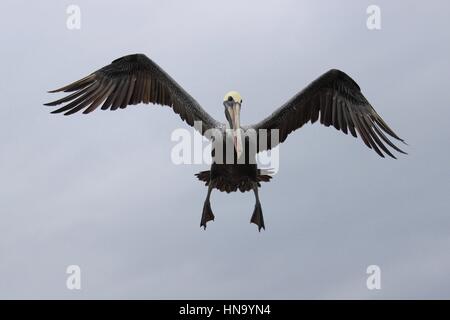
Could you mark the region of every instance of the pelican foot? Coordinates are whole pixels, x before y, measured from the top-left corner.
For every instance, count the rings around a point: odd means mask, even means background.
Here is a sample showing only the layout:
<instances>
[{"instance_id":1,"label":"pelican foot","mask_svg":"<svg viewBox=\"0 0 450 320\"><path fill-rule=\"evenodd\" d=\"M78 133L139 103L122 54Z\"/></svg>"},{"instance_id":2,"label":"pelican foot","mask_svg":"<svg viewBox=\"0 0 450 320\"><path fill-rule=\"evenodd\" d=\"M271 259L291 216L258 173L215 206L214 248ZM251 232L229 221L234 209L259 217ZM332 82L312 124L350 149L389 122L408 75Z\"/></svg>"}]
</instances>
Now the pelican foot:
<instances>
[{"instance_id":1,"label":"pelican foot","mask_svg":"<svg viewBox=\"0 0 450 320\"><path fill-rule=\"evenodd\" d=\"M205 228L206 230L206 223L209 221L214 220L214 215L211 209L210 203L209 201L205 201L202 215L201 222L200 226Z\"/></svg>"},{"instance_id":2,"label":"pelican foot","mask_svg":"<svg viewBox=\"0 0 450 320\"><path fill-rule=\"evenodd\" d=\"M250 222L255 224L258 226L258 230L260 233L261 229L265 229L264 221L263 217L262 210L260 203L257 202L255 205L255 208L251 218Z\"/></svg>"}]
</instances>

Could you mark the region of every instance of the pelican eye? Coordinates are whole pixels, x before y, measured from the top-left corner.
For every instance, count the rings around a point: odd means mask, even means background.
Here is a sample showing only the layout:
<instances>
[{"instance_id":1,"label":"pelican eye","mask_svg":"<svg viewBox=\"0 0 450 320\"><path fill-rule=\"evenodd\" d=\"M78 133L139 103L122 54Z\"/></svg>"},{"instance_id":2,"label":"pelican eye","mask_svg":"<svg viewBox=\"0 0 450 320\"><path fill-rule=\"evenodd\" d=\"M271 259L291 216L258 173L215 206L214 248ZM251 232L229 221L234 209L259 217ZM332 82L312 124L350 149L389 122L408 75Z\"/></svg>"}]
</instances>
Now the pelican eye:
<instances>
[{"instance_id":1,"label":"pelican eye","mask_svg":"<svg viewBox=\"0 0 450 320\"><path fill-rule=\"evenodd\" d=\"M232 96L229 96L228 99L228 101L233 101L233 100Z\"/></svg>"}]
</instances>

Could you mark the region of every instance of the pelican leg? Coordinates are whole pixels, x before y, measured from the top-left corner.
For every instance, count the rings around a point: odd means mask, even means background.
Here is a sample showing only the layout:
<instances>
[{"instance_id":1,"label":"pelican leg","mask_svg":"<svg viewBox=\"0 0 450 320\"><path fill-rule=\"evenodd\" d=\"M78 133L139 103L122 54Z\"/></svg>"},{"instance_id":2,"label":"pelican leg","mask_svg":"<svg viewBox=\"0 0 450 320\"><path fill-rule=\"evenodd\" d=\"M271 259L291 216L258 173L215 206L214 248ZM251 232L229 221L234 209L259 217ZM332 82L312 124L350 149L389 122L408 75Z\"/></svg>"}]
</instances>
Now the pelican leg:
<instances>
[{"instance_id":1,"label":"pelican leg","mask_svg":"<svg viewBox=\"0 0 450 320\"><path fill-rule=\"evenodd\" d=\"M210 200L210 195L212 190L212 186L211 183L208 187L208 191L207 196L204 203L202 216L201 220L200 227L204 227L205 230L206 228L206 223L209 221L214 220L214 215L211 209Z\"/></svg>"},{"instance_id":2,"label":"pelican leg","mask_svg":"<svg viewBox=\"0 0 450 320\"><path fill-rule=\"evenodd\" d=\"M259 200L258 191L258 187L256 183L255 183L253 187L253 189L255 196L256 201L254 211L251 218L250 222L256 224L258 227L258 231L260 232L262 227L262 229L266 229L265 228L263 216L261 205Z\"/></svg>"}]
</instances>

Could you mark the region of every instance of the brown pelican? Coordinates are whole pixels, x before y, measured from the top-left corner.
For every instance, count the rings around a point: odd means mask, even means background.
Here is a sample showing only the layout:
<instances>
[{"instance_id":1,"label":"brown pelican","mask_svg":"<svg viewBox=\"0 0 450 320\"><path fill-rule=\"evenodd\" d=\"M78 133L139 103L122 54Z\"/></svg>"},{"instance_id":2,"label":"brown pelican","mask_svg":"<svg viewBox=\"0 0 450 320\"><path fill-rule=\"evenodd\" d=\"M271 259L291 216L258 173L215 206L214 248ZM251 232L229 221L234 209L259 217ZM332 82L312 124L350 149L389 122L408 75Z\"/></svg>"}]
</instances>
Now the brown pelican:
<instances>
[{"instance_id":1,"label":"brown pelican","mask_svg":"<svg viewBox=\"0 0 450 320\"><path fill-rule=\"evenodd\" d=\"M240 110L243 102L239 93L232 91L226 94L223 100L224 110L229 127L224 123L218 122L203 109L200 104L155 63L143 54L133 54L116 59L110 64L73 83L49 92L73 92L64 98L45 104L49 106L64 105L51 113L63 113L69 115L82 111L86 114L95 110L101 105L102 110L115 110L142 103L168 106L186 122L204 135L210 130L214 129L221 132L233 130L233 163L219 161L213 156L213 162L209 171L201 171L196 176L208 186L207 195L204 204L200 226L206 227L207 222L215 219L210 204L211 191L215 188L221 191L232 192L239 190L243 192L253 190L256 200L255 207L250 222L257 224L259 232L265 226L258 191L261 182L269 181L271 176L258 168L255 162L250 160L256 155L250 153L249 143L256 143L242 138L241 134L253 129L259 136L262 129L266 129L266 143L257 143L257 151L268 150L285 141L288 135L308 122L315 123L320 118L320 123L326 126L332 126L346 134L350 132L355 138L359 134L365 144L383 158L385 154L395 158L385 144L400 153L405 153L390 141L386 134L403 142L377 113L361 92L357 83L342 71L333 69L322 75L293 97L269 116L258 123L248 126L240 126ZM275 129L278 134L278 141L272 142L271 134ZM202 125L199 129L193 124L199 120ZM244 162L236 162L244 157Z\"/></svg>"}]
</instances>

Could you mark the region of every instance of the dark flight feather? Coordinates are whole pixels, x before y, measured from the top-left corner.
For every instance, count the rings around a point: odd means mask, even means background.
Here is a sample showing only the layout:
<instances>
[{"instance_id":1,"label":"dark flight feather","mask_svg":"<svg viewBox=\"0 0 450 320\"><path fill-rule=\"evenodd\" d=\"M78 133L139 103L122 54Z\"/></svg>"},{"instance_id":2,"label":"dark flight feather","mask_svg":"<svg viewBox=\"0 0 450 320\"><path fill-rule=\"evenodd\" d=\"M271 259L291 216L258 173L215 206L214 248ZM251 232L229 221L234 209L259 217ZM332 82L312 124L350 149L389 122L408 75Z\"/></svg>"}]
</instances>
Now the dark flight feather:
<instances>
[{"instance_id":1,"label":"dark flight feather","mask_svg":"<svg viewBox=\"0 0 450 320\"><path fill-rule=\"evenodd\" d=\"M155 63L143 54L133 54L116 59L110 64L75 82L50 92L74 92L69 95L58 100L44 104L50 106L65 104L51 113L63 113L69 115L83 110L85 114L94 111L102 104L101 110L115 110L140 103L152 103L171 107L182 119L192 126L195 121L202 121L202 135L206 130L225 126L211 117L199 104L195 99L191 96Z\"/></svg>"},{"instance_id":2,"label":"dark flight feather","mask_svg":"<svg viewBox=\"0 0 450 320\"><path fill-rule=\"evenodd\" d=\"M326 126L332 126L346 134L350 132L354 137L360 136L364 143L382 157L386 154L393 158L396 158L389 150L384 143L401 153L406 153L393 144L383 132L400 141L404 142L386 123L377 113L361 92L357 83L342 71L332 69L318 78L265 119L256 124L244 127L245 130L254 129L259 133L259 129L279 129L279 143L284 142L290 133L300 128L307 122L315 123L320 114L320 123ZM258 152L277 146L268 142L264 148L264 143L258 147ZM268 139L272 136L268 133Z\"/></svg>"}]
</instances>

